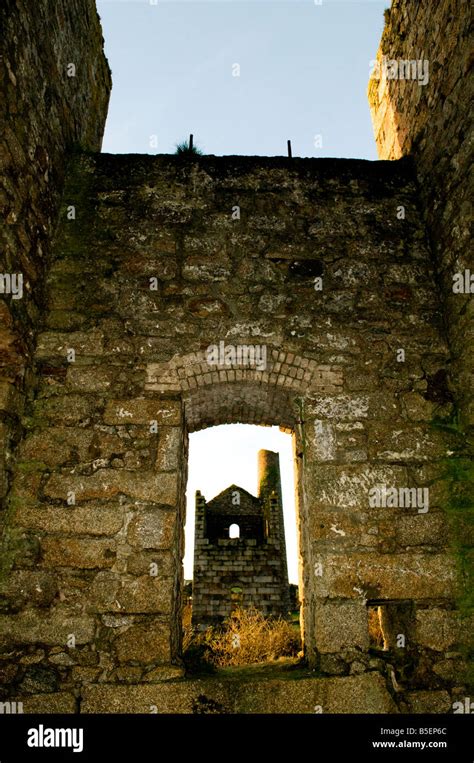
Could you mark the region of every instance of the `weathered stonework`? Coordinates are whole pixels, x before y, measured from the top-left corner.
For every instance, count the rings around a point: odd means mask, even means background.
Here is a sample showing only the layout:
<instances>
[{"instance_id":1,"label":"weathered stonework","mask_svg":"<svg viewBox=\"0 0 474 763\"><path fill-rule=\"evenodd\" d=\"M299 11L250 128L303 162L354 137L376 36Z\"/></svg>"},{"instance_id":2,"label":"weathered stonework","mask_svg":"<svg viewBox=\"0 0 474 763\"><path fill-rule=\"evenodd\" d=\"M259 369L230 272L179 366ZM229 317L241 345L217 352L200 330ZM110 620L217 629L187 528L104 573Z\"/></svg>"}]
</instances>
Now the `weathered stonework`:
<instances>
[{"instance_id":1,"label":"weathered stonework","mask_svg":"<svg viewBox=\"0 0 474 763\"><path fill-rule=\"evenodd\" d=\"M472 19L471 8L461 0L440 0L435 4L427 0L412 3L407 0L393 0L377 55L378 61L421 61L428 76L425 85L413 80L384 77L371 79L368 93L378 151L381 159L396 159L409 154L415 159L422 202L436 266L436 275L445 312L444 328L449 338L451 353L451 383L455 392L464 426L473 426L473 361L470 349L474 336L472 318L474 282L471 278L469 293L453 292L453 276L468 269L474 274L471 248L470 223L472 219L472 149L470 143L472 132L472 113L467 106L472 100L472 54L469 42Z\"/></svg>"},{"instance_id":2,"label":"weathered stonework","mask_svg":"<svg viewBox=\"0 0 474 763\"><path fill-rule=\"evenodd\" d=\"M466 411L463 370L453 394L449 380L463 359L457 349L471 302L450 322L440 291L422 209L429 210L414 171L423 167L436 195L441 180L413 149L415 159L377 162L248 157L115 156L80 153L70 162L47 279L35 243L30 254L46 291L37 310L10 318L10 302L3 321L6 383L0 384L0 435L8 453L14 426L14 458L0 474L6 501L0 593L0 698L25 699L26 712L120 711L201 712L201 695L223 712L314 712L315 703L328 712L447 712L467 690L466 662L469 625L466 591L467 546L473 532L462 482L469 466L457 410ZM296 681L191 681L182 677L181 652L182 568L188 433L207 426L234 422L278 425L294 433L304 651L313 674ZM92 92L96 108L88 117L80 94L76 106L87 121L69 141L56 129L54 116L40 132L62 162L75 138L83 148L98 149L109 87L97 17L86 15L92 25L87 35L76 34L95 86L82 80L80 93ZM56 199L61 187L59 172L34 206L28 231L42 224L50 193ZM28 366L31 325L40 328L31 375L18 371ZM24 204L42 167L35 166L26 186L14 182ZM19 242L11 243L20 264L6 266L30 272ZM34 28L23 43L37 53L42 33ZM209 346L231 349L222 362L210 362ZM31 79L30 86L11 92L14 104L31 97ZM6 177L18 177L24 162L19 153ZM20 428L18 417L25 380L28 397ZM12 122L24 152L22 116ZM77 1L66 23L91 5ZM418 13L428 31L432 21L421 2ZM22 71L21 62L11 66L11 87ZM21 242L24 219L10 218ZM51 104L68 102L60 88ZM52 211L43 238L51 240ZM18 325L29 339L16 343ZM54 16L54 7L45 0L40 7ZM236 351L247 347L245 363Z\"/></svg>"},{"instance_id":3,"label":"weathered stonework","mask_svg":"<svg viewBox=\"0 0 474 763\"><path fill-rule=\"evenodd\" d=\"M44 306L44 278L50 256L51 240L57 221L58 209L69 155L76 150L100 151L111 85L110 71L104 55L102 33L94 0L39 0L33 7L24 0L3 0L0 9L0 27L2 31L1 71L2 107L0 115L0 161L2 170L0 182L0 274L23 274L22 298L0 293L0 502L0 532L3 522L3 501L8 490L12 453L21 433L20 420L24 402L24 393L32 386L31 361L37 329Z\"/></svg>"},{"instance_id":4,"label":"weathered stonework","mask_svg":"<svg viewBox=\"0 0 474 763\"><path fill-rule=\"evenodd\" d=\"M458 603L465 617L473 611L474 569L472 550L472 528L474 516L474 478L472 466L472 447L474 386L472 344L474 336L473 320L474 268L472 256L471 234L473 186L472 179L472 91L472 8L461 0L441 0L434 4L427 0L412 3L407 0L392 0L376 61L416 64L417 73L423 72L422 84L390 75L370 80L368 94L378 152L381 159L396 159L408 155L413 158L418 179L422 209L432 252L435 272L443 313L443 332L447 339L450 351L448 374L454 405L452 415L439 425L460 435L460 443L445 462L446 492L443 503L449 522L464 592ZM466 640L472 646L472 636Z\"/></svg>"},{"instance_id":5,"label":"weathered stonework","mask_svg":"<svg viewBox=\"0 0 474 763\"><path fill-rule=\"evenodd\" d=\"M204 158L195 163L170 157L101 157L79 157L69 177L48 285L48 307L35 358L39 387L24 420L29 432L19 448L10 498L8 551L15 573L42 570L56 598L38 602L47 628L48 610L66 621L76 615L91 641L69 649L58 639L72 663L59 666L45 655L62 692L97 679L97 673L76 673L82 661L97 660L101 682L140 682L179 661L184 507L188 431L223 422L277 423L294 433L299 486L299 523L304 644L309 662L330 675L377 669L391 678L389 665L417 664L423 654L421 689L452 685L434 670L447 657L444 649L434 654L410 633L406 650L374 658L369 651L368 603L412 602L418 619L432 606L453 614L458 574L444 530L442 460L457 438L432 428L432 416L450 411L450 404L430 400L430 381L448 362L429 255L417 207L417 190L409 163L230 158ZM378 485L431 489L429 506L371 506L370 491ZM265 348L265 364L257 368L257 354L243 362L209 363L209 346ZM29 644L40 636L21 619L16 634ZM18 597L13 577L3 603L7 613ZM196 300L220 305L219 311L195 309ZM396 208L403 200L408 219L397 221ZM75 202L77 219L68 221L65 207ZM226 274L205 264L225 262ZM241 220L231 219L234 205L240 205ZM57 313L69 315L66 330ZM156 634L147 648L145 633Z\"/></svg>"}]
</instances>

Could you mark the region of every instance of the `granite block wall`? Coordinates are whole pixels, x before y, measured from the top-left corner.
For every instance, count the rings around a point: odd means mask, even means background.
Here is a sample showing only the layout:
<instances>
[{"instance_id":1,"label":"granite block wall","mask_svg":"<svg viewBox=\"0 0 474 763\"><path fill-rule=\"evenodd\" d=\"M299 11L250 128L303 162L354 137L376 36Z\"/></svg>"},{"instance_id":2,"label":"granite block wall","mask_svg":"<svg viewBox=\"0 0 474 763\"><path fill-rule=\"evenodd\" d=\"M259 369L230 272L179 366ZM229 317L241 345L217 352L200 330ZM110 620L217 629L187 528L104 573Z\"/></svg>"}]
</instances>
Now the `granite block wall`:
<instances>
[{"instance_id":1,"label":"granite block wall","mask_svg":"<svg viewBox=\"0 0 474 763\"><path fill-rule=\"evenodd\" d=\"M31 362L37 328L44 305L44 279L49 260L52 236L55 229L68 158L74 150L100 151L111 85L110 71L103 52L102 30L93 0L39 0L33 7L23 0L5 0L0 7L1 49L0 86L2 90L2 104L0 112L0 218L0 422L0 506L8 490L12 453L21 434L20 419L26 390L33 384ZM3 513L0 507L0 532L3 522Z\"/></svg>"},{"instance_id":2,"label":"granite block wall","mask_svg":"<svg viewBox=\"0 0 474 763\"><path fill-rule=\"evenodd\" d=\"M445 459L457 442L457 434L434 425L453 408L445 380L448 355L430 253L419 208L416 182L410 161L388 162L231 157L178 158L97 155L77 157L68 177L47 285L47 307L35 354L36 391L29 398L9 501L7 557L11 567L0 626L5 647L16 652L9 691L27 691L33 662L37 690L79 695L88 683L143 683L181 675L180 630L184 509L188 432L223 422L277 424L294 433L298 481L300 564L304 646L308 661L325 675L347 676L360 672L379 672L395 694L393 679L403 690L396 702L408 709L411 691L427 691L431 701L450 702L464 681L463 627L455 607L461 581L451 542L450 518L445 511ZM369 631L369 609L380 610L388 650L376 650ZM399 647L388 632L387 622L403 641ZM408 627L401 614L411 611Z\"/></svg>"}]
</instances>

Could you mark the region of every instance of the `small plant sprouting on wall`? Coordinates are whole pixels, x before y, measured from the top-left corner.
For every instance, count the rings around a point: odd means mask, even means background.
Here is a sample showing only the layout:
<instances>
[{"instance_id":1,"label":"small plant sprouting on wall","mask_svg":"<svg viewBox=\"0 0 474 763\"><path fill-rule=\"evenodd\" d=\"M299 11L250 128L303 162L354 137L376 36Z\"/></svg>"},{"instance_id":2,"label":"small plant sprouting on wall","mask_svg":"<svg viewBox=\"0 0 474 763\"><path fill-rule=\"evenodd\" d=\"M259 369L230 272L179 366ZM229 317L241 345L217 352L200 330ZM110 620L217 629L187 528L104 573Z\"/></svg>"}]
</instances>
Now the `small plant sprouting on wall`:
<instances>
[{"instance_id":1,"label":"small plant sprouting on wall","mask_svg":"<svg viewBox=\"0 0 474 763\"><path fill-rule=\"evenodd\" d=\"M192 141L183 141L175 145L176 149L175 154L179 155L188 156L199 156L203 155L203 151L198 147L193 144Z\"/></svg>"}]
</instances>

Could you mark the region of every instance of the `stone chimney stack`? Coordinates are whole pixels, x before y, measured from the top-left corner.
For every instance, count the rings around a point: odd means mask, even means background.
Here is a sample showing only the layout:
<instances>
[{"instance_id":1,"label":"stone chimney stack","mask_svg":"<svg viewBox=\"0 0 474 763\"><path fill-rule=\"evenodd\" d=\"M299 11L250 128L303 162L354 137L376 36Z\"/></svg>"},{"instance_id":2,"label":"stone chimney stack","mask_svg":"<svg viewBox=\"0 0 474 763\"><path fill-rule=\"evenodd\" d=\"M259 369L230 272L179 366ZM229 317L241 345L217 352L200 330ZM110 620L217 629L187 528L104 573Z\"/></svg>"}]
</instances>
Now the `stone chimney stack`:
<instances>
[{"instance_id":1,"label":"stone chimney stack","mask_svg":"<svg viewBox=\"0 0 474 763\"><path fill-rule=\"evenodd\" d=\"M290 607L289 602L289 591L283 509L279 456L276 452L261 449L258 453L258 495L264 506L264 514L267 520L267 542L278 550L280 562L281 601L284 611L288 611Z\"/></svg>"},{"instance_id":2,"label":"stone chimney stack","mask_svg":"<svg viewBox=\"0 0 474 763\"><path fill-rule=\"evenodd\" d=\"M261 449L258 453L258 496L262 499L268 499L274 493L282 506L281 486L279 454L275 452Z\"/></svg>"}]
</instances>

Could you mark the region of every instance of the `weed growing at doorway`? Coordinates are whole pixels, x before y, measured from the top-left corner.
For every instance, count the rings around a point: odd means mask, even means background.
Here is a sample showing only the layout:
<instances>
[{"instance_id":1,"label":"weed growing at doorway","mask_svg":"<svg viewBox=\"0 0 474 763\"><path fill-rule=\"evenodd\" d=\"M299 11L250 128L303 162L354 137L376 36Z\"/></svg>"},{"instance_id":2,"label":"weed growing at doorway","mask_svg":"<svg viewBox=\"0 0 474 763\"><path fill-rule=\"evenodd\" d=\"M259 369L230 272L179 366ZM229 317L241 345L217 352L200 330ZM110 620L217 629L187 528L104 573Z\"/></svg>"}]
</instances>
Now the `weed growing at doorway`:
<instances>
[{"instance_id":1,"label":"weed growing at doorway","mask_svg":"<svg viewBox=\"0 0 474 763\"><path fill-rule=\"evenodd\" d=\"M188 672L208 672L214 668L248 665L276 660L282 657L296 657L301 648L299 629L283 618L267 618L260 612L255 609L236 609L221 627L214 626L199 634L193 634L189 628L184 633L184 659Z\"/></svg>"}]
</instances>

